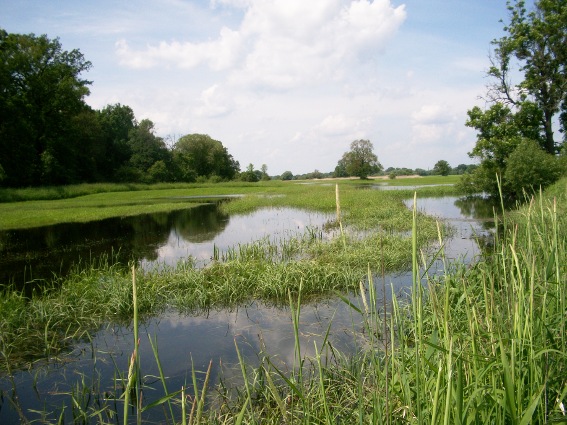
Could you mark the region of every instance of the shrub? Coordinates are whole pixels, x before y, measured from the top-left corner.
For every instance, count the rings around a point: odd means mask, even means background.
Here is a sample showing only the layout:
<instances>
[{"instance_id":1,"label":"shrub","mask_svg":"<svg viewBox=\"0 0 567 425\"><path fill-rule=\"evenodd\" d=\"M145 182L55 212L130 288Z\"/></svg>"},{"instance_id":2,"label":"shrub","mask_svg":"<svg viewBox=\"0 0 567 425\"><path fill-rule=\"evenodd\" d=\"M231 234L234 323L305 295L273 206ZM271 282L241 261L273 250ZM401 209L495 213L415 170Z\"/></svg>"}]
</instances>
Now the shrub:
<instances>
[{"instance_id":1,"label":"shrub","mask_svg":"<svg viewBox=\"0 0 567 425\"><path fill-rule=\"evenodd\" d=\"M558 180L561 174L560 164L556 157L547 153L533 140L524 139L512 153L508 158L507 163L506 170L504 174L504 185L506 192L517 198L522 195L523 191L530 192L537 191L540 187L544 188Z\"/></svg>"}]
</instances>

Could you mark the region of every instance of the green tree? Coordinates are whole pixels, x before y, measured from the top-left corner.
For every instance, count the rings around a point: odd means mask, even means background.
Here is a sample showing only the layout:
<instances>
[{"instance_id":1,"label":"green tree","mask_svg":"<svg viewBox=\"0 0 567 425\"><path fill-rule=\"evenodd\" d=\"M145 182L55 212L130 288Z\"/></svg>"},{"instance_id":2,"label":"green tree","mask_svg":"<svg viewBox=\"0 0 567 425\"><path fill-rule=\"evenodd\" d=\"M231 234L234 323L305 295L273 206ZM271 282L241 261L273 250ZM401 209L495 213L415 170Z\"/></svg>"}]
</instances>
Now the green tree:
<instances>
[{"instance_id":1,"label":"green tree","mask_svg":"<svg viewBox=\"0 0 567 425\"><path fill-rule=\"evenodd\" d=\"M342 156L344 157L340 160L338 162L333 173L333 177L338 178L347 177L349 176L347 172L346 167L344 156Z\"/></svg>"},{"instance_id":2,"label":"green tree","mask_svg":"<svg viewBox=\"0 0 567 425\"><path fill-rule=\"evenodd\" d=\"M446 160L440 160L434 165L433 172L433 173L438 175L445 176L449 175L451 168L449 164Z\"/></svg>"},{"instance_id":3,"label":"green tree","mask_svg":"<svg viewBox=\"0 0 567 425\"><path fill-rule=\"evenodd\" d=\"M75 163L82 148L82 141L73 131L72 121L75 116L88 109L83 98L89 94L88 86L90 82L80 78L81 74L89 69L91 65L78 50L64 51L58 39L52 40L45 36L10 34L0 28L0 162L3 166L6 174L5 184L15 186L57 183L64 183L76 179L66 169L67 165Z\"/></svg>"},{"instance_id":4,"label":"green tree","mask_svg":"<svg viewBox=\"0 0 567 425\"><path fill-rule=\"evenodd\" d=\"M101 130L101 135L102 139L101 143L104 153L104 157L102 161L99 165L100 172L105 176L107 180L112 180L116 179L116 174L119 169L127 163L132 153L131 148L128 143L129 135L132 130L138 125L133 111L129 106L118 104L108 105L96 112Z\"/></svg>"},{"instance_id":5,"label":"green tree","mask_svg":"<svg viewBox=\"0 0 567 425\"><path fill-rule=\"evenodd\" d=\"M292 172L290 171L284 171L281 176L281 180L293 180L294 176Z\"/></svg>"},{"instance_id":6,"label":"green tree","mask_svg":"<svg viewBox=\"0 0 567 425\"><path fill-rule=\"evenodd\" d=\"M470 191L484 191L494 195L498 195L497 175L503 182L504 195L512 197L518 194L514 182L505 181L518 173L506 173L510 157L525 139L532 140L546 152L553 155L557 153L561 144L554 136L553 124L559 123L561 132L566 131L567 115L567 4L562 0L535 0L532 11L527 9L524 1L508 1L509 22L504 28L506 35L492 42L495 47L488 74L492 82L488 87L488 99L492 104L485 112L476 106L468 112L469 118L466 125L477 130L477 143L469 155L481 161L479 166L461 182L461 186ZM521 158L528 160L525 155L518 155L515 161ZM519 77L515 83L513 77Z\"/></svg>"},{"instance_id":7,"label":"green tree","mask_svg":"<svg viewBox=\"0 0 567 425\"><path fill-rule=\"evenodd\" d=\"M163 139L155 135L154 130L154 125L152 121L148 119L144 119L134 128L129 131L128 144L132 153L128 165L139 172L143 180L151 181L152 177L147 174L152 166L158 161L169 162L170 158L169 153Z\"/></svg>"},{"instance_id":8,"label":"green tree","mask_svg":"<svg viewBox=\"0 0 567 425\"><path fill-rule=\"evenodd\" d=\"M504 183L506 186L506 191L515 197L520 198L525 190L530 195L540 188L544 188L557 180L561 174L561 170L559 160L553 155L546 152L535 142L529 139L524 139L509 157L504 177Z\"/></svg>"},{"instance_id":9,"label":"green tree","mask_svg":"<svg viewBox=\"0 0 567 425\"><path fill-rule=\"evenodd\" d=\"M190 134L182 137L175 143L173 150L173 159L181 180L190 181L194 177L200 177L209 178L213 176L217 176L225 180L229 180L235 177L240 168L239 164L228 152L221 142L213 139L210 136L202 134Z\"/></svg>"},{"instance_id":10,"label":"green tree","mask_svg":"<svg viewBox=\"0 0 567 425\"><path fill-rule=\"evenodd\" d=\"M370 175L381 171L382 167L373 151L373 144L368 140L354 140L350 146L350 150L344 153L337 167L343 166L349 176L356 176L361 179L365 179Z\"/></svg>"},{"instance_id":11,"label":"green tree","mask_svg":"<svg viewBox=\"0 0 567 425\"><path fill-rule=\"evenodd\" d=\"M261 180L266 181L270 180L270 178L267 172L268 168L266 164L262 164L261 169Z\"/></svg>"},{"instance_id":12,"label":"green tree","mask_svg":"<svg viewBox=\"0 0 567 425\"><path fill-rule=\"evenodd\" d=\"M257 173L256 173L254 169L254 166L251 162L247 167L246 171L242 173L241 174L240 178L244 181L249 182L257 182L259 181L259 177Z\"/></svg>"},{"instance_id":13,"label":"green tree","mask_svg":"<svg viewBox=\"0 0 567 425\"><path fill-rule=\"evenodd\" d=\"M528 99L532 101L541 112L540 121L543 131L542 148L550 154L558 153L558 144L554 137L553 125L562 109L565 113L567 98L567 5L564 0L535 0L533 9L528 11L524 0L508 1L510 21L504 28L507 35L493 42L496 47L489 74L495 82L491 87L490 95L492 99L516 106ZM524 78L514 85L512 76L518 73ZM562 130L566 130L565 121L561 121ZM515 69L514 63L519 63L519 69Z\"/></svg>"}]
</instances>

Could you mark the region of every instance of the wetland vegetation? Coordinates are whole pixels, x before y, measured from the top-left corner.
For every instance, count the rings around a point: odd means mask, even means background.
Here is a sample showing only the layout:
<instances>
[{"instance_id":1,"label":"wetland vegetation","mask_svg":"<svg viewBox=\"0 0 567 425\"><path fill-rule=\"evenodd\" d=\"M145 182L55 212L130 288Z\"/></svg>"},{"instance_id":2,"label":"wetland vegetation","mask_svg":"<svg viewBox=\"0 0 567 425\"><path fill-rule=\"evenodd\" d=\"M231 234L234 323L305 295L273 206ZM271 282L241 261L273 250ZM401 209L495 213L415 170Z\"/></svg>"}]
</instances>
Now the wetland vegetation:
<instances>
[{"instance_id":1,"label":"wetland vegetation","mask_svg":"<svg viewBox=\"0 0 567 425\"><path fill-rule=\"evenodd\" d=\"M196 268L191 260L146 271L104 256L65 277L57 278L31 297L5 287L1 297L2 325L1 332L2 374L6 379L26 368L41 370L42 365L65 360L65 353L80 341L89 341L93 332L110 323L136 326L172 310L191 315L260 300L272 305L289 306L296 346L292 364L283 367L277 362L278 354L265 345L258 354L259 364L253 365L241 357L242 379L235 390L224 381L209 382L210 371L193 368L186 388L169 388L167 376L159 376L153 387L163 387L164 396L145 404L138 397L152 388L139 363L132 361L130 371L117 369L113 388L101 388L95 376L85 377L67 394L72 402L67 412L43 412L43 419L114 423L120 418L140 422L151 410L170 423L351 423L355 422L392 423L521 423L563 420L566 396L565 281L565 179L542 196L499 222L502 229L484 260L469 266L447 263L443 275L428 273L427 244L450 233L430 217L407 209L402 200L413 197L413 191L384 191L364 189L359 182L340 181L338 204L334 181L309 184L266 182L256 185L167 188L122 193L120 197L112 192L68 198L79 206L102 204L88 197L106 196L109 204L126 204L129 196L149 204L173 197L186 208L186 196L220 194L247 194L221 205L225 214L242 214L259 208L288 206L325 212L332 217L326 225L336 233L328 240L309 230L283 242L264 240L243 244L218 255L206 268ZM314 356L300 342L301 312L310 301L326 295L342 297L353 313L353 326L365 342L349 354L337 349L328 334L315 346ZM380 280L386 271L413 269L412 298L382 297L380 287L389 292L390 282ZM455 194L452 186L419 187L417 197ZM157 346L154 359L144 359L144 364L161 359ZM29 416L32 412L20 412L22 422ZM240 359L242 346L234 347ZM131 402L132 410L121 408ZM164 414L159 406L169 405Z\"/></svg>"}]
</instances>

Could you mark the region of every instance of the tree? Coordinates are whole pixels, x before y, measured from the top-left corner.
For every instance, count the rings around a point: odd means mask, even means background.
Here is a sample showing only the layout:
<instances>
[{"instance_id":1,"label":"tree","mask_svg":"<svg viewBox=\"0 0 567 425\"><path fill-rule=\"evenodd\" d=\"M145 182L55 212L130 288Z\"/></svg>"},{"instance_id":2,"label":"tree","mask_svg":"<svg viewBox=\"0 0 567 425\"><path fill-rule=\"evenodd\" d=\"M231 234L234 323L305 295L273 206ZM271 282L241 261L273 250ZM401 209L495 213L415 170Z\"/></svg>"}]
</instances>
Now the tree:
<instances>
[{"instance_id":1,"label":"tree","mask_svg":"<svg viewBox=\"0 0 567 425\"><path fill-rule=\"evenodd\" d=\"M114 180L116 173L121 167L127 163L132 153L128 141L130 132L138 125L133 111L129 106L118 104L108 105L96 112L100 126L103 140L101 144L104 152L104 158L102 162L99 166L101 173L105 175L108 180Z\"/></svg>"},{"instance_id":2,"label":"tree","mask_svg":"<svg viewBox=\"0 0 567 425\"><path fill-rule=\"evenodd\" d=\"M254 166L251 162L247 167L246 171L241 174L241 180L248 182L258 182L259 178L258 174L254 171Z\"/></svg>"},{"instance_id":3,"label":"tree","mask_svg":"<svg viewBox=\"0 0 567 425\"><path fill-rule=\"evenodd\" d=\"M262 164L261 169L261 180L268 181L266 180L270 180L270 178L267 172L268 168L266 164Z\"/></svg>"},{"instance_id":4,"label":"tree","mask_svg":"<svg viewBox=\"0 0 567 425\"><path fill-rule=\"evenodd\" d=\"M294 176L291 171L284 171L281 176L281 180L293 180Z\"/></svg>"},{"instance_id":5,"label":"tree","mask_svg":"<svg viewBox=\"0 0 567 425\"><path fill-rule=\"evenodd\" d=\"M491 87L491 98L516 106L530 98L541 112L540 121L543 132L543 141L542 148L550 154L555 154L558 150L558 144L555 140L553 128L554 119L561 110L566 111L567 105L567 6L564 0L535 0L534 9L528 12L524 0L516 0L513 4L509 1L510 23L503 29L509 34L493 42L496 47L493 62L489 72L496 82ZM523 76L523 80L515 85L510 80L516 71L511 65L514 58L519 62L519 71ZM562 130L566 130L565 121L561 121Z\"/></svg>"},{"instance_id":6,"label":"tree","mask_svg":"<svg viewBox=\"0 0 567 425\"><path fill-rule=\"evenodd\" d=\"M380 172L382 167L378 160L377 156L373 152L373 144L368 140L356 140L351 143L349 151L345 152L337 167L343 166L349 176L356 176L362 179L366 179L371 174Z\"/></svg>"},{"instance_id":7,"label":"tree","mask_svg":"<svg viewBox=\"0 0 567 425\"><path fill-rule=\"evenodd\" d=\"M337 165L333 173L333 177L337 178L348 177L348 174L346 170L346 166L345 162L344 157L340 160L339 160Z\"/></svg>"},{"instance_id":8,"label":"tree","mask_svg":"<svg viewBox=\"0 0 567 425\"><path fill-rule=\"evenodd\" d=\"M535 142L529 139L524 139L509 157L504 177L504 181L506 186L506 192L512 194L516 198L520 198L523 192L532 193L541 188L543 189L555 181L560 177L561 171L559 160L554 156L546 152Z\"/></svg>"},{"instance_id":9,"label":"tree","mask_svg":"<svg viewBox=\"0 0 567 425\"><path fill-rule=\"evenodd\" d=\"M181 180L190 181L192 176L209 178L213 176L217 176L223 179L228 180L233 179L240 169L240 165L228 152L221 142L213 139L210 136L202 134L189 134L180 138L174 146L173 151L173 158Z\"/></svg>"},{"instance_id":10,"label":"tree","mask_svg":"<svg viewBox=\"0 0 567 425\"><path fill-rule=\"evenodd\" d=\"M451 168L449 164L446 160L440 160L434 165L433 172L433 173L439 175L443 176L447 176L450 172Z\"/></svg>"},{"instance_id":11,"label":"tree","mask_svg":"<svg viewBox=\"0 0 567 425\"><path fill-rule=\"evenodd\" d=\"M33 185L49 183L64 183L74 178L66 173L65 165L75 161L82 148L81 141L73 131L72 118L88 109L83 98L88 95L90 82L79 77L91 67L91 63L85 60L79 50L64 51L58 39L52 40L45 36L10 34L0 28L0 162L4 168L6 175L5 183L12 186Z\"/></svg>"},{"instance_id":12,"label":"tree","mask_svg":"<svg viewBox=\"0 0 567 425\"><path fill-rule=\"evenodd\" d=\"M531 11L527 10L524 1L516 0L508 3L510 19L504 29L507 35L492 42L495 48L488 74L492 81L488 88L488 101L492 104L485 112L476 106L468 112L469 118L466 125L477 130L477 143L469 155L480 160L479 166L461 182L469 190L484 191L496 196L499 192L496 176L500 177L505 196L515 196L514 183L504 181L517 173L506 173L510 155L528 138L540 146L544 151L555 156L561 145L554 137L553 125L558 122L563 133L567 128L567 6L564 0L536 0ZM520 76L520 80L513 83L512 77ZM516 161L520 158L530 160L524 155L519 155Z\"/></svg>"},{"instance_id":13,"label":"tree","mask_svg":"<svg viewBox=\"0 0 567 425\"><path fill-rule=\"evenodd\" d=\"M145 180L150 180L159 173L155 173L151 176L147 174L152 166L158 161L169 162L169 153L163 140L154 134L154 125L152 121L148 119L144 119L135 127L129 131L128 145L132 153L128 163L130 167L138 171L144 180L144 177L148 177Z\"/></svg>"}]
</instances>

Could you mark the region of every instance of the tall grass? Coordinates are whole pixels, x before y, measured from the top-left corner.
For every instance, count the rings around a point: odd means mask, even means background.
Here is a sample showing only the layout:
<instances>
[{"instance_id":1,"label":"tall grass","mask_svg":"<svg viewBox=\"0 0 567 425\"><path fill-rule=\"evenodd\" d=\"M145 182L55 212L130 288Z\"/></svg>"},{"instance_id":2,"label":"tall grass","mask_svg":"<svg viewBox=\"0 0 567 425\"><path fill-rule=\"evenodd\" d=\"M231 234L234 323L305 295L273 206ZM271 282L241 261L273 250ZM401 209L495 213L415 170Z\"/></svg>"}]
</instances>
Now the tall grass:
<instances>
[{"instance_id":1,"label":"tall grass","mask_svg":"<svg viewBox=\"0 0 567 425\"><path fill-rule=\"evenodd\" d=\"M239 354L244 387L235 389L218 388L222 401L219 408L207 409L208 371L201 385L193 368L193 396L187 397L184 387L168 393L165 376L161 378L166 396L151 405L137 405L140 412L177 399L179 391L182 416L169 423L275 424L288 423L314 424L415 423L423 424L530 423L565 423L567 396L567 235L563 199L546 201L542 196L503 220L503 232L496 240L492 251L473 265L453 264L445 268L445 275L428 275L430 260L420 249L420 220L415 207L412 213L412 236L406 249L414 273L411 299L398 299L392 288L391 304L380 298L375 277L366 261L366 273L350 275L350 265L364 262L347 255L336 270L356 281L360 291L359 305L345 299L359 319L367 342L360 351L347 356L334 348L325 334L312 359L305 357L299 338L302 299L319 282L320 272L308 273L293 262L291 268L279 269L273 263L262 261L262 265L283 287L270 288L288 299L296 345L295 363L291 371L283 370L273 362L267 346L261 354L263 361L258 368L250 368ZM132 311L132 302L123 302L123 313L131 316L141 314L154 302L157 293L166 298L171 294L156 275L146 281L143 275L137 277L135 286L123 285L125 300L136 300ZM239 288L238 275L246 282L261 269L246 273L247 262L235 261L210 267L215 283L229 278ZM373 269L385 261L386 253L381 247L391 234L383 227L374 241L373 249L379 254ZM110 404L90 411L88 418L103 418L101 410L113 408ZM221 298L239 297L227 286ZM323 260L319 266L326 270L331 266ZM338 252L346 246L339 242L335 248ZM236 267L223 276L224 267ZM152 285L160 289L152 293Z\"/></svg>"}]
</instances>

